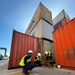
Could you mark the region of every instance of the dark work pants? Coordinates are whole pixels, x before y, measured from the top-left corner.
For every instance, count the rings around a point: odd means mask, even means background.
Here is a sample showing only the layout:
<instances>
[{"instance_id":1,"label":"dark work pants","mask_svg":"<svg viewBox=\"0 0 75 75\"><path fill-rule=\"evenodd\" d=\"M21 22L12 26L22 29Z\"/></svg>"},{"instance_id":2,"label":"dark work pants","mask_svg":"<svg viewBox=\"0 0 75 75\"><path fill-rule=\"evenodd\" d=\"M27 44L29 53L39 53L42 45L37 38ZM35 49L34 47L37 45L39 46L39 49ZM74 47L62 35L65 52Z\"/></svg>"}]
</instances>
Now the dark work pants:
<instances>
[{"instance_id":1,"label":"dark work pants","mask_svg":"<svg viewBox=\"0 0 75 75\"><path fill-rule=\"evenodd\" d=\"M38 61L36 61L33 63L37 66L42 66L41 62L37 60Z\"/></svg>"},{"instance_id":2,"label":"dark work pants","mask_svg":"<svg viewBox=\"0 0 75 75\"><path fill-rule=\"evenodd\" d=\"M53 67L53 63L54 65L53 61L53 57L51 57L53 56L49 57L51 66Z\"/></svg>"},{"instance_id":3,"label":"dark work pants","mask_svg":"<svg viewBox=\"0 0 75 75\"><path fill-rule=\"evenodd\" d=\"M53 68L53 64L54 64L52 59L51 61L50 59L50 63Z\"/></svg>"},{"instance_id":4,"label":"dark work pants","mask_svg":"<svg viewBox=\"0 0 75 75\"><path fill-rule=\"evenodd\" d=\"M44 59L49 60L49 57L47 56L44 57L46 58Z\"/></svg>"},{"instance_id":5,"label":"dark work pants","mask_svg":"<svg viewBox=\"0 0 75 75\"><path fill-rule=\"evenodd\" d=\"M24 67L23 65L23 70L28 70L26 71L30 70L30 71L35 67L34 64L31 63L27 63Z\"/></svg>"}]
</instances>

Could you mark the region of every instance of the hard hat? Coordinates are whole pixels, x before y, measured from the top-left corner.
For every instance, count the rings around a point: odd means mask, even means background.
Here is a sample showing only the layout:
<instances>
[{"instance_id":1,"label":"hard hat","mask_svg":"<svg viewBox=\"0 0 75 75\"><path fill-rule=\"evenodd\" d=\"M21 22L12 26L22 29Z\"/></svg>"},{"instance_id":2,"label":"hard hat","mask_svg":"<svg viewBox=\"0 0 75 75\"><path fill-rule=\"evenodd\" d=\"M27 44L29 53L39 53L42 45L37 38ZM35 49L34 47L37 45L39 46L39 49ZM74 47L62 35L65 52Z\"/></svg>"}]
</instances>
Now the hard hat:
<instances>
[{"instance_id":1,"label":"hard hat","mask_svg":"<svg viewBox=\"0 0 75 75\"><path fill-rule=\"evenodd\" d=\"M57 65L57 68L61 68L61 65Z\"/></svg>"},{"instance_id":2,"label":"hard hat","mask_svg":"<svg viewBox=\"0 0 75 75\"><path fill-rule=\"evenodd\" d=\"M41 56L41 53L36 54L39 56Z\"/></svg>"},{"instance_id":3,"label":"hard hat","mask_svg":"<svg viewBox=\"0 0 75 75\"><path fill-rule=\"evenodd\" d=\"M33 51L31 50L29 50L28 53L33 53Z\"/></svg>"},{"instance_id":4,"label":"hard hat","mask_svg":"<svg viewBox=\"0 0 75 75\"><path fill-rule=\"evenodd\" d=\"M45 51L45 54L48 54L48 51Z\"/></svg>"}]
</instances>

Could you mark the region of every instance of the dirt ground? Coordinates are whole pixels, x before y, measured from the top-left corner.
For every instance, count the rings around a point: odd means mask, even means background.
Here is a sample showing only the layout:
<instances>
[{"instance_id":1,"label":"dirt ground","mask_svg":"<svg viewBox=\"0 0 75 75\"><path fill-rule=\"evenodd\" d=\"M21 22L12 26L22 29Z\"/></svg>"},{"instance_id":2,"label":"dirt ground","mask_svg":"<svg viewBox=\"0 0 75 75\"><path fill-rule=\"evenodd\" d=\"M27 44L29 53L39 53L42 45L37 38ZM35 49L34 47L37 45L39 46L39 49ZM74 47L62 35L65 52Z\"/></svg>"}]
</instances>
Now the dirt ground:
<instances>
[{"instance_id":1,"label":"dirt ground","mask_svg":"<svg viewBox=\"0 0 75 75\"><path fill-rule=\"evenodd\" d=\"M55 68L49 68L44 66L42 67L36 67L31 71L29 71L30 74L28 75L75 75L75 71L73 70L61 69L63 68L59 69L54 67ZM0 75L26 75L22 73L22 69L21 68L15 69L7 70L8 66L8 60L2 60L4 61L0 61Z\"/></svg>"}]
</instances>

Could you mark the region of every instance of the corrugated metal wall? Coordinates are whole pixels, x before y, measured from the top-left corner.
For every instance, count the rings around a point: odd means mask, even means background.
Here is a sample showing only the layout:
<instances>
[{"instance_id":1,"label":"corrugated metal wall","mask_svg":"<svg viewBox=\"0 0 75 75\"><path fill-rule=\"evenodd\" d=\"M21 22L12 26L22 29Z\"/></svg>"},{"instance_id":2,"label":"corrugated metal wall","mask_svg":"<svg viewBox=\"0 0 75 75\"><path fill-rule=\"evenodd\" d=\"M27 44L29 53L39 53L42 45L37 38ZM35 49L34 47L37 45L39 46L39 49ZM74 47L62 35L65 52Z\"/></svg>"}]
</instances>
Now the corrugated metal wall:
<instances>
[{"instance_id":1,"label":"corrugated metal wall","mask_svg":"<svg viewBox=\"0 0 75 75\"><path fill-rule=\"evenodd\" d=\"M56 64L58 65L59 63L62 67L70 69L74 69L75 71L75 18L73 19L69 22L55 31L53 33L54 45L54 49L56 60Z\"/></svg>"},{"instance_id":2,"label":"corrugated metal wall","mask_svg":"<svg viewBox=\"0 0 75 75\"><path fill-rule=\"evenodd\" d=\"M10 53L9 64L8 68L10 69L16 67L20 66L19 65L19 63L22 57L26 54L27 54L27 53L30 49L33 50L34 54L33 52L32 61L33 63L35 56L39 50L39 39L34 37L32 37L28 35L15 31L13 31L13 35L12 40L11 49Z\"/></svg>"}]
</instances>

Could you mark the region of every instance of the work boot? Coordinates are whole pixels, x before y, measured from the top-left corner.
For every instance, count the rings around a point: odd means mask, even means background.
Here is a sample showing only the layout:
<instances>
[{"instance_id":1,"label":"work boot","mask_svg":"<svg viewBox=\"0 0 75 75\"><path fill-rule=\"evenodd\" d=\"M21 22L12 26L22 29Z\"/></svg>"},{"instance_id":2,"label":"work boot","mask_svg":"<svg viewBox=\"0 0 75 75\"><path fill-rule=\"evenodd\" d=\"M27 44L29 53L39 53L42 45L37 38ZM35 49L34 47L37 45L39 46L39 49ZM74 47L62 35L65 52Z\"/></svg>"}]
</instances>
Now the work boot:
<instances>
[{"instance_id":1,"label":"work boot","mask_svg":"<svg viewBox=\"0 0 75 75\"><path fill-rule=\"evenodd\" d=\"M29 72L26 72L25 75L29 75Z\"/></svg>"},{"instance_id":2,"label":"work boot","mask_svg":"<svg viewBox=\"0 0 75 75\"><path fill-rule=\"evenodd\" d=\"M29 74L28 70L25 70L25 75L29 75Z\"/></svg>"},{"instance_id":3,"label":"work boot","mask_svg":"<svg viewBox=\"0 0 75 75\"><path fill-rule=\"evenodd\" d=\"M25 73L25 69L24 68L22 72Z\"/></svg>"},{"instance_id":4,"label":"work boot","mask_svg":"<svg viewBox=\"0 0 75 75\"><path fill-rule=\"evenodd\" d=\"M39 65L35 64L34 63L34 67L37 67Z\"/></svg>"}]
</instances>

